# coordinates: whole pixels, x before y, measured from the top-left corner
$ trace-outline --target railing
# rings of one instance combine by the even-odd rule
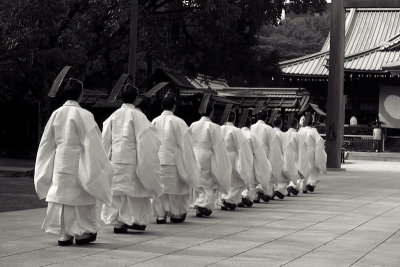
[[[381,151],[382,145],[382,141],[377,141],[373,140],[373,137],[368,135],[344,135],[343,142],[343,147],[345,150],[352,151],[366,152],[377,151]],[[326,136],[325,134],[321,134],[321,135],[325,140]]]

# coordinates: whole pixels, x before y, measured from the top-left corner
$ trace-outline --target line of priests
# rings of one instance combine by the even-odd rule
[[[151,122],[133,103],[137,96],[137,88],[128,84],[124,86],[121,93],[123,104],[104,122],[102,133],[93,119],[93,115],[78,104],[83,94],[82,84],[70,80],[64,89],[67,102],[52,114],[44,131],[37,154],[34,182],[36,191],[40,199],[46,199],[48,206],[42,229],[47,233],[58,235],[58,245],[63,246],[74,244],[87,244],[96,240],[99,225],[96,216],[96,201],[102,202],[101,219],[105,224],[113,226],[116,234],[126,233],[130,230],[143,231],[155,215],[157,224],[184,222],[191,207],[198,217],[209,217],[217,207],[223,210],[233,210],[239,207],[251,207],[254,203],[267,202],[273,199],[298,194],[300,189],[304,193],[315,190],[321,172],[325,172],[326,158],[322,139],[311,124],[296,132],[296,122],[285,134],[280,130],[282,123],[279,119],[275,120],[273,128],[265,123],[267,112],[263,109],[258,115],[258,121],[253,125],[250,118],[246,118],[244,128],[235,127],[235,113],[231,112],[225,124],[221,126],[211,121],[214,111],[212,103],[208,103],[200,120],[190,126],[173,114],[177,104],[175,96],[168,94],[162,101],[163,113]]]

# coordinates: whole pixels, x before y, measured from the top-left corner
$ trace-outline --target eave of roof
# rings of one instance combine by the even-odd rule
[[[345,71],[383,73],[387,71],[381,68],[386,63],[397,59],[400,55],[400,51],[390,51],[400,46],[400,8],[384,8],[374,9],[361,8],[349,10],[346,14],[345,53]],[[290,76],[327,77],[329,73],[327,67],[329,56],[329,35],[320,52],[293,59],[280,62],[283,75]]]

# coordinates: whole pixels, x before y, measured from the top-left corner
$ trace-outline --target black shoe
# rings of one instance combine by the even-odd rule
[[[285,195],[278,191],[274,191],[274,196],[276,196],[280,199],[284,199]]]
[[[290,189],[292,194],[296,196],[298,195],[299,191],[299,190],[291,186]]]
[[[231,210],[237,209],[236,208],[236,204],[225,202],[227,201],[223,200],[222,203],[223,206]]]
[[[196,217],[203,217],[203,216],[200,212],[196,212]]]
[[[242,202],[245,206],[250,207],[252,207],[253,203],[252,201],[246,198],[242,198]]]
[[[128,226],[125,224],[120,227],[114,227],[114,233],[118,234],[121,233],[127,233],[128,229]]]
[[[242,208],[246,207],[243,203],[239,203],[238,205],[237,203],[237,207],[241,207]]]
[[[166,219],[164,216],[164,219],[158,219],[157,217],[156,222],[158,224],[166,224]]]
[[[140,225],[133,223],[135,224],[133,224],[127,227],[130,229],[134,230],[145,231],[146,227],[146,225]]]
[[[256,199],[252,201],[254,202],[252,203],[260,203],[260,199]]]
[[[202,215],[206,216],[210,216],[212,212],[211,210],[204,207],[197,207],[197,209]]]
[[[76,244],[79,245],[83,245],[88,244],[96,240],[97,236],[97,233],[89,233],[89,237],[82,239],[78,239],[80,240],[75,239]]]
[[[314,192],[315,186],[313,186],[309,184],[307,184],[307,187],[308,191],[313,192]]]
[[[261,192],[258,193],[258,194],[261,199],[265,202],[269,202],[270,200],[270,196],[265,194]]]
[[[289,190],[287,190],[287,192],[286,196],[289,196],[287,197],[291,196],[291,194]]]
[[[73,244],[73,240],[74,238],[72,237],[68,240],[63,240],[65,241],[58,240],[58,245],[61,246],[68,246]]]
[[[177,218],[175,217],[170,217],[170,221],[173,223],[181,223],[185,221],[186,215],[185,213],[185,215]]]
[[[296,196],[298,195],[299,191],[295,188],[293,186],[289,186],[287,189],[289,193],[289,195],[292,194]]]
[[[303,190],[303,194],[307,194],[309,192],[307,190]]]
[[[226,207],[224,206],[223,206],[221,206],[221,210],[226,211],[230,210]]]

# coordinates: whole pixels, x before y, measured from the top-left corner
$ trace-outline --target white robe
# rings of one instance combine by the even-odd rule
[[[131,104],[123,104],[120,109],[116,110],[103,124],[103,145],[106,151],[115,167],[115,173],[111,183],[113,199],[112,207],[103,206],[101,217],[106,224],[110,224],[118,226],[121,224],[137,224],[146,225],[152,216],[152,211],[150,199],[160,196],[163,192],[164,188],[160,178],[160,162],[157,154],[159,150],[160,144],[157,131],[148,120],[145,115]]]
[[[103,144],[106,152],[109,156],[116,169],[112,183],[112,196],[125,195],[133,197],[151,197],[159,196],[163,193],[164,187],[160,178],[160,162],[158,156],[160,144],[156,128],[150,123],[145,115],[131,104],[123,104],[120,109],[116,110],[103,124]]]
[[[107,158],[101,142],[100,131],[91,113],[80,107],[78,103],[74,101],[67,101],[63,106],[53,112],[46,126],[40,142],[35,165],[35,169],[34,182],[36,191],[40,199],[46,198],[46,202],[51,202],[74,206],[91,205],[95,205],[97,199],[108,205],[111,205],[111,198],[109,181],[113,174],[114,168]]]
[[[161,115],[153,120],[152,124],[156,127],[161,144],[158,154],[161,166],[176,166],[178,176],[174,177],[170,177],[169,181],[163,180],[165,187],[164,193],[173,194],[185,194],[189,193],[191,188],[196,187],[198,183],[200,172],[200,166],[196,159],[193,148],[192,135],[192,131],[183,120],[178,117],[174,116],[172,112],[168,111],[164,111]]]
[[[298,173],[299,171],[298,163],[299,159],[299,149],[300,143],[298,134],[296,130],[291,128],[282,135],[283,143],[284,160],[283,175],[287,178],[293,183],[296,184],[299,177]]]
[[[193,206],[201,206],[211,209],[215,207],[215,195],[218,191],[225,194],[228,194],[230,188],[231,174],[231,166],[221,131],[220,126],[214,123],[207,117],[203,117],[198,121],[193,123],[191,126],[194,150],[197,160],[201,167],[200,177],[196,193],[197,199]]]
[[[308,161],[310,165],[310,170],[309,174],[305,178],[308,184],[315,186],[320,179],[320,173],[326,173],[326,163],[327,157],[324,146],[324,141],[315,128],[307,126],[300,129],[299,133],[305,141],[307,146]]]
[[[237,204],[241,202],[241,194],[244,189],[248,187],[252,175],[253,157],[251,150],[248,143],[245,138],[241,130],[236,128],[230,121],[221,127],[221,132],[224,138],[224,140],[232,168],[231,182],[230,191],[228,195],[223,194],[221,198],[226,201],[230,203]]]
[[[172,111],[164,111],[161,115],[153,120],[152,124],[156,127],[161,144],[158,154],[161,166],[161,179],[165,187],[164,194],[160,197],[155,199],[153,203],[154,212],[156,216],[169,216],[178,217],[186,214],[189,204],[189,194],[192,188],[196,187],[199,179],[200,171],[200,166],[197,161],[193,150],[192,135],[191,130],[182,119],[173,115]]]
[[[114,168],[108,159],[101,143],[101,133],[91,113],[80,107],[76,101],[67,101],[62,107],[54,111],[47,124],[41,139],[36,159],[34,181],[36,191],[40,199],[46,198],[49,203],[46,216],[42,228],[46,233],[59,234],[65,234],[76,237],[86,233],[93,233],[97,232],[99,225],[96,219],[96,199],[111,206],[110,180],[114,172]]]
[[[281,174],[283,167],[283,159],[281,150],[280,141],[279,137],[271,126],[267,125],[264,121],[259,120],[259,121],[251,126],[250,130],[254,134],[262,141],[264,149],[268,159],[270,162],[272,169],[271,185],[268,189],[268,194],[272,195],[273,190],[277,189],[276,185],[278,181],[278,179]]]
[[[252,153],[253,161],[252,170],[252,174],[250,180],[249,190],[248,190],[250,194],[252,199],[255,199],[256,188],[259,184],[261,186],[260,190],[264,193],[262,189],[263,187],[265,191],[265,189],[269,187],[272,172],[272,168],[270,163],[265,153],[261,140],[252,133],[249,128],[245,127],[241,129],[248,143]]]

